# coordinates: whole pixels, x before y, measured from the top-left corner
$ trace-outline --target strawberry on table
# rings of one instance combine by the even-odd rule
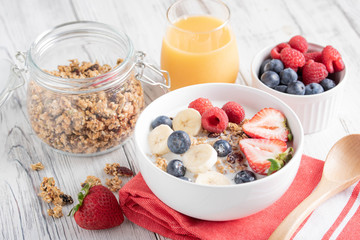
[[[274,139],[243,139],[239,141],[240,148],[246,157],[249,165],[253,171],[259,174],[265,175],[269,175],[283,167],[288,161],[292,158],[293,150],[292,148],[287,148],[286,142],[280,140]]]
[[[108,229],[120,225],[124,221],[124,217],[120,206],[116,198],[112,192],[108,189],[102,185],[98,185],[90,187],[90,185],[86,184],[78,195],[79,200],[79,204],[77,205],[70,211],[69,215],[74,214],[75,222],[81,227],[85,229],[92,230]]]
[[[287,121],[285,115],[280,111],[276,109],[272,108],[264,108],[254,115],[252,119],[247,122],[243,124],[243,131],[249,136],[253,138],[276,139],[284,141],[291,140],[292,136],[290,130],[287,125]]]

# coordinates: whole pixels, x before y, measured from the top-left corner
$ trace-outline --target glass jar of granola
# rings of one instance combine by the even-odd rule
[[[164,77],[164,72],[157,69],[143,61],[144,54],[134,50],[132,43],[126,34],[117,31],[109,25],[93,22],[74,22],[61,25],[45,33],[38,37],[27,52],[23,54],[28,79],[27,102],[28,114],[32,128],[38,137],[51,147],[64,153],[80,155],[95,155],[113,150],[127,140],[132,133],[137,119],[144,106],[144,96],[142,86],[139,80],[155,85],[161,85],[168,88],[170,84],[169,79]],[[143,73],[147,67],[161,76],[164,83],[154,81]]]

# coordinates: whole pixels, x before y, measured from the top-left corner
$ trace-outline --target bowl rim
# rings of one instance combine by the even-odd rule
[[[260,179],[250,182],[240,184],[220,185],[212,185],[198,184],[194,182],[185,181],[169,174],[157,167],[144,151],[140,145],[137,139],[139,128],[140,123],[145,111],[149,111],[149,106],[154,105],[161,101],[162,99],[172,95],[178,94],[178,92],[186,91],[187,89],[200,87],[213,86],[221,87],[221,86],[241,88],[247,89],[247,91],[251,91],[260,93],[265,95],[270,98],[272,98],[279,103],[289,111],[293,116],[297,125],[298,125],[300,132],[300,137],[299,142],[299,146],[294,150],[294,154],[292,160],[297,158],[300,163],[302,156],[303,152],[304,136],[304,131],[301,123],[296,113],[283,101],[277,97],[266,92],[262,90],[252,87],[238,84],[228,83],[203,83],[189,86],[177,89],[167,93],[161,96],[149,104],[140,115],[135,127],[134,134],[135,145],[137,149],[137,152],[141,153],[142,158],[140,160],[138,157],[138,161],[148,161],[156,171],[160,171],[162,176],[172,178],[176,180],[185,184],[190,184],[197,187],[214,189],[221,188],[219,189],[234,188],[241,188],[254,186],[264,183],[262,182],[270,181],[286,170],[296,163],[296,161],[289,161],[283,168],[276,172],[270,175]],[[297,168],[296,172],[299,170]],[[141,173],[141,166],[140,171]]]
[[[346,58],[344,61],[344,56],[342,56],[342,59],[344,63],[345,67],[342,71],[344,72],[344,74],[342,78],[337,85],[333,88],[329,90],[325,91],[321,93],[309,95],[299,95],[284,93],[276,90],[267,86],[259,79],[259,75],[258,70],[256,71],[257,66],[255,66],[255,61],[259,59],[262,55],[268,56],[269,59],[270,57],[270,50],[279,44],[273,44],[265,47],[260,50],[255,56],[252,60],[251,65],[251,74],[255,80],[268,89],[269,89],[270,94],[271,93],[279,94],[279,96],[293,98],[297,100],[302,100],[311,98],[318,97],[326,96],[331,94],[338,89],[339,89],[339,86],[343,86],[346,81],[347,77],[346,76],[346,68],[347,70]],[[308,44],[310,49],[310,47],[322,49],[324,48],[324,46],[314,43],[309,42]],[[269,53],[265,55],[265,52]],[[263,61],[267,59],[266,57]]]

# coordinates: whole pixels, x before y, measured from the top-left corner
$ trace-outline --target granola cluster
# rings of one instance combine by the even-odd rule
[[[106,184],[109,190],[113,192],[115,192],[119,191],[121,187],[122,181],[119,177],[130,177],[134,175],[133,171],[130,169],[126,167],[122,166],[121,167],[119,163],[114,163],[110,164],[106,164],[106,165],[104,168],[104,172],[109,175],[111,175],[114,177],[109,179],[107,177],[106,182]]]
[[[31,164],[31,169],[35,171],[43,170],[44,168],[43,164],[40,162],[39,162],[35,164]]]
[[[109,149],[123,142],[133,131],[137,119],[144,106],[144,100],[142,87],[140,82],[136,80],[133,73],[123,82],[110,89],[95,91],[91,91],[85,94],[70,94],[56,93],[39,85],[35,79],[30,82],[28,90],[28,111],[32,127],[37,135],[45,142],[52,147],[59,150],[72,153],[85,154],[95,153]],[[58,66],[58,70],[46,72],[62,78],[76,79],[91,78],[108,72],[112,69],[108,64],[101,65],[97,62],[95,63],[85,62],[79,63],[78,60],[71,60],[69,66]],[[89,90],[96,88],[96,86],[88,86]],[[120,64],[121,60],[117,62]]]
[[[87,177],[84,183],[81,184],[82,187],[84,187],[87,182],[90,186],[90,187],[98,185],[101,185],[102,184],[100,179],[98,177],[92,176],[87,176]]]
[[[63,193],[59,188],[55,186],[55,181],[52,177],[50,178],[44,177],[40,187],[41,193],[40,191],[39,195],[45,202],[54,204],[55,205],[53,209],[48,209],[47,211],[49,216],[52,216],[56,218],[59,218],[63,216],[62,210],[62,206],[73,203],[73,200],[71,196]]]

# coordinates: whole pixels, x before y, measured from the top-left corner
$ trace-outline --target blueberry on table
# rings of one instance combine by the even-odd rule
[[[153,129],[162,124],[168,125],[171,129],[172,127],[172,121],[169,117],[161,115],[162,116],[159,116],[152,121],[151,126]]]
[[[289,84],[287,89],[286,92],[290,94],[299,95],[304,95],[305,93],[305,86],[302,81],[297,81]]]
[[[298,76],[296,72],[292,69],[291,68],[287,68],[280,72],[280,80],[281,84],[288,85],[292,82],[296,82],[298,80]]]
[[[267,59],[263,61],[260,67],[259,74],[259,79],[264,72],[265,72],[264,68],[267,63],[271,61],[271,59]]]
[[[190,136],[184,131],[180,130],[172,132],[168,138],[167,144],[170,151],[176,154],[182,154],[184,153],[190,148],[191,142]]]
[[[279,76],[276,72],[272,71],[265,71],[261,76],[260,80],[267,86],[271,88],[273,88],[280,84],[280,78]]]
[[[236,184],[246,183],[247,182],[251,182],[256,180],[256,176],[255,175],[252,171],[247,170],[243,170],[239,172],[235,175],[235,176],[234,180]]]
[[[335,87],[336,85],[335,81],[334,81],[330,79],[327,78],[323,79],[320,83],[320,84],[324,89],[324,91],[326,91]]]
[[[167,173],[168,173],[176,177],[184,177],[185,173],[186,173],[186,169],[181,160],[175,159],[169,162],[167,166]]]
[[[273,71],[277,73],[278,74],[284,69],[284,65],[282,61],[278,59],[272,59],[271,61],[267,63],[264,67],[264,72],[269,71]]]
[[[322,86],[320,84],[316,83],[311,83],[305,86],[305,95],[306,95],[318,94],[324,92],[324,90]]]
[[[289,86],[285,85],[279,85],[274,88],[274,89],[280,92],[286,93],[287,87]]]
[[[232,152],[232,148],[229,142],[225,140],[219,140],[214,143],[213,147],[217,153],[218,156],[220,157],[224,157],[228,155],[228,154]]]

